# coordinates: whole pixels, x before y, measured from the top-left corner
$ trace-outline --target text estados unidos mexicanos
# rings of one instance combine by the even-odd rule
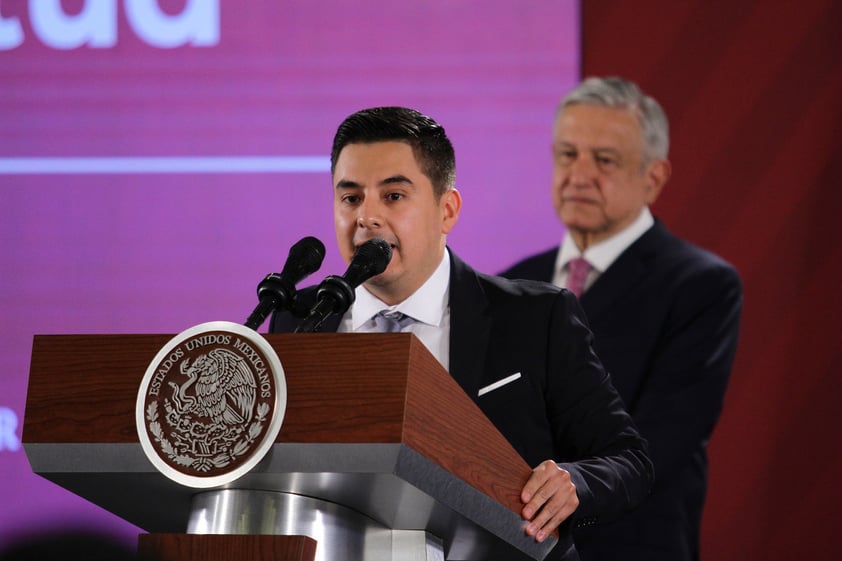
[[[192,351],[206,345],[231,345],[231,336],[223,334],[207,334],[187,340],[183,346],[179,346],[172,350],[168,356],[158,365],[157,370],[149,386],[149,395],[158,395],[160,389],[164,379],[174,365],[184,358],[185,351]],[[272,385],[268,369],[261,356],[249,343],[238,338],[233,342],[233,347],[239,351],[253,366],[259,383],[262,398],[270,398],[272,394]]]

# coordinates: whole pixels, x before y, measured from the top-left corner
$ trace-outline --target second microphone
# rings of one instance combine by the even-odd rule
[[[333,275],[326,277],[319,286],[317,293],[317,301],[308,314],[295,331],[297,333],[307,333],[316,331],[327,317],[333,314],[344,314],[355,301],[355,288],[367,280],[385,271],[391,259],[392,253],[391,246],[384,239],[374,238],[362,244],[357,250],[344,275],[340,277]]]

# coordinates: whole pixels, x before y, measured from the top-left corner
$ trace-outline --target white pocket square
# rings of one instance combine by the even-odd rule
[[[518,372],[517,373],[510,375],[482,388],[478,392],[478,397],[495,390],[520,378],[522,373]]]

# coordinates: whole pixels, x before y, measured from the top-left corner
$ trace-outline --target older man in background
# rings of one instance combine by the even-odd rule
[[[735,269],[717,256],[674,236],[649,211],[670,177],[668,120],[660,105],[631,82],[620,78],[589,78],[569,93],[561,102],[554,122],[552,197],[557,214],[567,229],[559,246],[527,258],[502,273],[506,277],[548,281],[577,294],[596,338],[596,349],[643,437],[648,440],[656,478],[650,497],[634,511],[615,519],[574,530],[574,541],[583,561],[685,561],[698,560],[700,526],[707,485],[707,443],[718,420],[737,345],[742,298],[741,282]]]

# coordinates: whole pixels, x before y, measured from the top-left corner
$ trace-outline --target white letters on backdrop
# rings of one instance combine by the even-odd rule
[[[118,43],[117,9],[119,0],[86,0],[81,11],[77,14],[69,15],[64,12],[60,0],[30,0],[28,4],[29,17],[34,35],[44,44],[55,49],[67,50],[85,46],[92,48],[112,48]],[[124,0],[123,5],[129,25],[138,37],[151,46],[159,48],[171,48],[187,45],[198,47],[209,47],[218,44],[220,35],[219,12],[219,0],[188,0],[180,14],[170,15],[161,10],[156,0]],[[18,17],[4,17],[0,12],[0,50],[9,50],[21,46],[27,38]]]

